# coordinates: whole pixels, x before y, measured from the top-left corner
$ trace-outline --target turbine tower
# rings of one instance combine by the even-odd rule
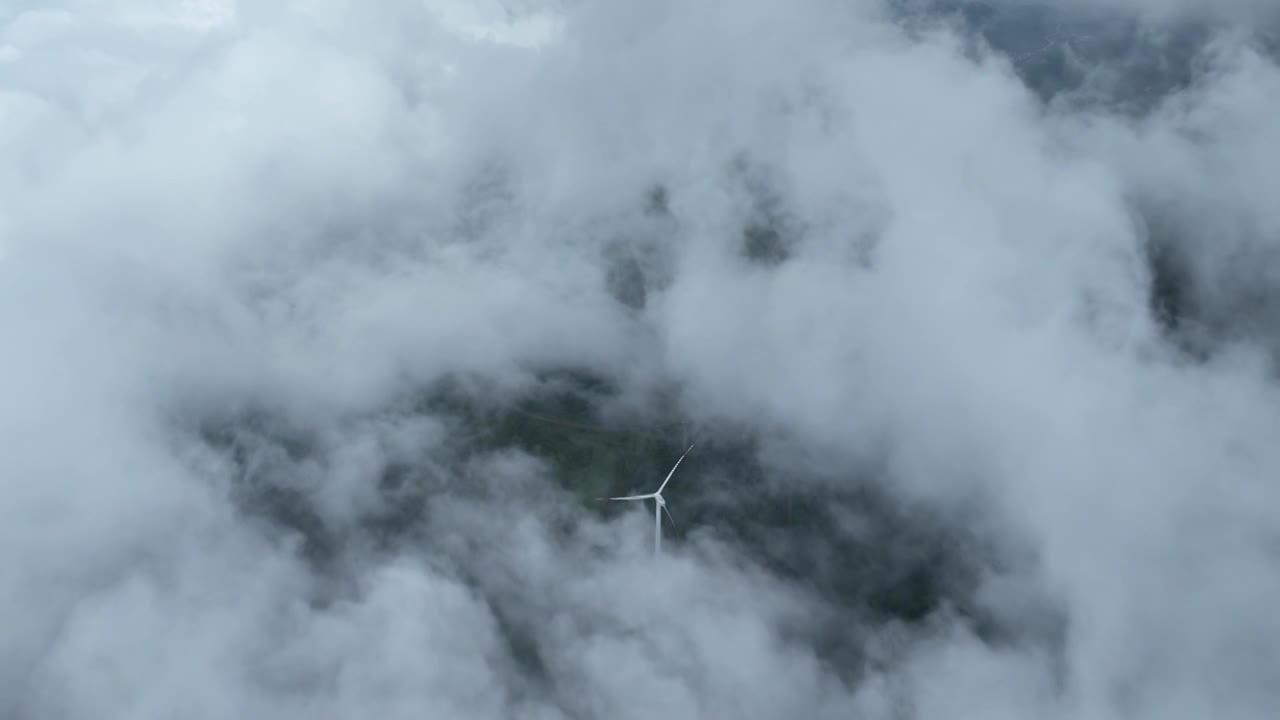
[[[695,445],[691,444],[672,467],[670,471],[657,490],[650,494],[602,498],[600,500],[619,501],[642,501],[650,499],[655,500],[655,522],[654,551],[655,555],[660,554],[662,533],[661,528],[661,513],[666,512],[674,527],[674,521],[671,517],[662,493],[669,481],[684,458]]]

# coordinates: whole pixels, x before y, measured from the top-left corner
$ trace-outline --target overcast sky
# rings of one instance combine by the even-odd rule
[[[1263,719],[1280,715],[1280,389],[1275,376],[1280,340],[1280,20],[1272,0],[1061,0],[932,3],[879,0],[747,0],[723,5],[665,0],[309,0],[0,0],[0,718],[508,718]],[[603,514],[568,488],[554,459],[522,447],[474,449],[457,417],[420,400],[445,378],[465,377],[488,400],[521,397],[559,368],[605,377],[630,413],[670,412],[698,436],[746,438],[762,483],[715,470],[695,452],[666,494],[681,527],[654,562],[649,509]],[[893,619],[826,582],[862,563],[891,575],[923,552],[900,537],[944,536],[938,573],[963,575],[922,618]],[[824,528],[795,523],[756,547],[729,530],[762,510],[735,491],[762,488],[838,509]],[[822,577],[789,575],[761,558],[783,544],[822,562]],[[857,492],[879,498],[909,529],[881,536]],[[660,476],[597,479],[609,489],[647,491]]]

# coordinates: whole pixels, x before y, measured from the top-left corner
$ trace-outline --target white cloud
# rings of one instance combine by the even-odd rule
[[[1278,68],[1242,25],[1218,33],[1190,88],[1160,88],[1161,102],[1137,119],[1098,106],[1043,105],[1006,60],[947,31],[905,33],[879,3],[748,1],[728,10],[675,3],[241,3],[69,3],[0,15],[0,412],[0,616],[0,713],[23,717],[299,716],[616,717],[866,717],[1263,718],[1280,705],[1267,670],[1280,660],[1280,630],[1273,618],[1278,413],[1271,361],[1280,339],[1274,308]],[[660,566],[646,558],[648,517],[596,518],[555,484],[551,462],[512,452],[457,459],[467,430],[423,408],[423,389],[455,372],[485,379],[499,395],[531,385],[535,371],[569,367],[608,375],[631,400],[673,384],[689,420],[750,429],[823,473],[770,468],[769,485],[833,493],[866,482],[920,516],[959,524],[997,560],[957,546],[945,550],[978,568],[977,590],[916,625],[886,622],[858,598],[832,597],[765,567],[727,528],[749,510],[722,504],[723,521],[695,525]],[[1175,250],[1185,272],[1182,326],[1170,332],[1151,311],[1151,243]],[[632,259],[643,302],[617,303],[607,280],[617,257]],[[1195,322],[1208,327],[1206,357],[1192,360],[1174,342]],[[412,511],[414,532],[384,538],[368,518]],[[912,555],[914,548],[870,547],[867,558],[834,556],[836,568]],[[797,547],[822,555],[830,539],[791,528]],[[981,610],[1004,636],[993,640],[966,618]],[[411,478],[404,497],[379,485],[397,471]],[[835,661],[819,634],[859,655]],[[759,248],[744,254],[744,228],[755,223]]]

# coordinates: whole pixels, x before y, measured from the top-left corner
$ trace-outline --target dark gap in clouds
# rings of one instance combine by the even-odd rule
[[[611,252],[606,280],[610,293],[616,301],[632,310],[639,311],[644,309],[648,300],[648,290],[646,278],[641,259],[630,248],[620,247]]]
[[[544,605],[545,599],[554,598],[554,592],[531,581],[544,582],[540,577],[521,578],[498,564],[487,565],[493,553],[480,538],[468,537],[466,544],[459,544],[456,533],[443,542],[439,536],[428,533],[419,538],[420,547],[438,564],[443,563],[449,574],[477,593],[494,619],[497,633],[505,652],[507,684],[526,700],[553,701],[556,693],[557,675],[553,666],[554,644],[546,638],[544,625],[553,613]],[[415,547],[404,547],[402,551],[413,555]],[[486,512],[485,507],[475,507],[476,512]]]
[[[1280,363],[1280,254],[1273,250],[1274,242],[1247,228],[1234,228],[1241,236],[1222,235],[1207,237],[1208,229],[1181,209],[1152,203],[1143,214],[1145,230],[1144,253],[1150,276],[1150,310],[1169,341],[1188,359],[1204,363],[1225,349],[1241,345],[1263,347]],[[1222,244],[1223,248],[1210,255],[1201,250],[1208,239]]]
[[[567,369],[539,372],[530,388],[518,395],[507,395],[451,377],[425,393],[419,405],[435,415],[443,414],[457,430],[457,452],[465,456],[515,450],[543,459],[564,487],[586,501],[614,489],[609,484],[624,478],[661,478],[666,471],[660,456],[678,457],[684,422],[668,407],[669,415],[625,409],[610,410],[619,403],[621,388],[615,380],[591,370]]]
[[[961,544],[954,528],[925,508],[909,508],[884,493],[883,486],[873,479],[836,481],[762,464],[756,441],[748,440],[726,443],[709,442],[699,447],[699,457],[691,459],[689,490],[694,497],[680,508],[696,526],[709,527],[777,574],[817,590],[827,601],[871,618],[920,621],[945,602],[960,603],[971,589],[976,558]]]
[[[669,550],[698,537],[715,538],[783,582],[809,589],[830,611],[827,619],[800,634],[836,674],[852,683],[864,672],[864,636],[854,628],[892,623],[925,624],[940,611],[956,612],[983,634],[1000,634],[998,619],[982,617],[973,600],[976,581],[989,562],[960,528],[926,507],[909,507],[887,495],[877,481],[812,477],[763,462],[758,437],[703,428],[694,433],[700,442],[666,492],[677,525],[664,528]],[[486,597],[514,658],[526,673],[549,682],[535,627],[542,617],[526,608],[527,597],[506,597],[486,591],[485,571],[468,569],[485,537],[456,537],[443,546],[432,540],[444,531],[432,510],[447,486],[451,505],[464,501],[481,513],[501,510],[506,492],[525,499],[530,488],[497,487],[478,478],[444,483],[434,471],[395,461],[380,471],[376,509],[343,525],[326,519],[300,480],[329,466],[320,442],[305,431],[261,415],[205,430],[205,443],[230,456],[236,466],[236,501],[243,511],[301,539],[301,555],[321,576],[355,568],[350,553],[372,552],[390,558],[424,544],[449,558],[456,574]],[[583,506],[608,520],[636,508],[594,501],[597,496],[652,490],[690,439],[687,422],[671,414],[618,416],[606,410],[620,390],[614,380],[580,370],[541,373],[532,388],[518,396],[504,396],[460,378],[442,380],[411,405],[449,428],[447,448],[434,448],[432,466],[465,477],[468,459],[516,453],[543,462],[549,476]],[[573,544],[579,521],[564,515],[560,542]]]
[[[942,18],[1009,59],[1021,80],[1044,102],[1075,111],[1101,109],[1135,117],[1147,115],[1169,96],[1188,89],[1202,70],[1201,56],[1215,36],[1215,27],[1196,20],[1172,20],[1157,26],[1129,14],[1092,7],[1042,3],[969,2],[965,0],[905,0],[894,5],[906,26],[935,27]]]
[[[637,313],[645,309],[652,294],[661,291],[670,285],[673,261],[670,250],[674,238],[679,232],[679,223],[671,211],[669,191],[665,184],[657,183],[644,191],[638,216],[624,220],[619,228],[610,227],[596,232],[605,234],[603,257],[605,268],[605,284],[611,297],[626,308]]]
[[[495,484],[470,468],[474,460],[506,456],[534,458],[579,507],[606,520],[636,511],[635,507],[596,502],[598,496],[653,490],[690,439],[690,425],[673,410],[620,414],[609,409],[621,390],[616,382],[590,370],[540,372],[528,390],[512,396],[459,376],[444,379],[389,416],[420,413],[448,428],[445,445],[427,448],[420,464],[392,461],[380,470],[375,507],[344,522],[328,517],[317,505],[325,471],[333,465],[316,433],[262,413],[205,425],[202,440],[231,459],[234,469],[233,499],[247,516],[268,523],[268,532],[300,537],[299,553],[319,576],[344,584],[343,574],[368,564],[368,553],[386,558],[422,552],[447,561],[455,575],[486,598],[511,657],[532,682],[553,683],[538,625],[546,619],[527,594],[512,594],[478,565],[490,540],[446,519],[450,508],[469,507],[472,514],[508,514],[510,504],[527,502],[550,526],[562,552],[580,542],[580,511],[566,515],[533,498],[531,485]],[[898,623],[926,628],[942,613],[971,625],[982,637],[999,638],[1017,630],[982,612],[973,599],[978,577],[991,569],[992,557],[979,549],[983,540],[925,505],[910,506],[886,493],[873,468],[852,469],[862,480],[808,474],[765,462],[755,431],[699,428],[691,434],[700,442],[666,492],[677,525],[664,527],[669,553],[701,538],[715,540],[778,580],[810,592],[827,608],[825,616],[788,632],[850,684],[866,673],[866,635],[856,628]]]
[[[1199,362],[1206,361],[1212,356],[1216,343],[1208,331],[1203,313],[1197,305],[1195,282],[1189,259],[1178,242],[1176,228],[1157,213],[1147,215],[1144,254],[1150,276],[1150,310],[1168,340],[1189,358]]]
[[[198,430],[200,438],[208,447],[224,455],[231,463],[231,499],[248,517],[265,522],[271,531],[301,539],[301,556],[318,570],[332,569],[342,551],[344,539],[317,511],[308,491],[317,489],[314,485],[308,486],[307,465],[321,456],[318,439],[311,433],[265,411],[250,411],[239,417],[202,422]]]
[[[784,191],[778,184],[775,173],[767,166],[756,161],[747,153],[741,153],[734,158],[730,171],[730,180],[737,191],[741,193],[746,206],[745,225],[741,231],[741,253],[750,261],[765,267],[774,267],[784,262],[793,255],[802,238],[801,230],[792,214],[788,212]]]
[[[656,184],[649,189],[646,193],[644,208],[645,214],[656,216],[670,216],[670,201],[668,188],[662,184]]]
[[[691,439],[699,441],[666,493],[677,524],[663,533],[677,540],[691,532],[710,531],[775,573],[818,590],[827,601],[859,613],[918,622],[945,603],[964,605],[983,562],[963,540],[964,530],[926,507],[909,508],[885,494],[883,479],[833,479],[765,465],[755,431],[698,427],[690,439],[686,424],[673,411],[605,422],[605,407],[617,387],[599,377],[575,372],[547,374],[535,393],[504,405],[476,407],[457,395],[447,402],[463,427],[476,429],[476,445],[470,452],[517,450],[548,462],[553,475],[566,489],[609,517],[635,509],[592,502],[597,496],[651,491]]]

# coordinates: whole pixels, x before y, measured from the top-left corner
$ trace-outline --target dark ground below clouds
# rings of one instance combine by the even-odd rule
[[[677,552],[692,535],[711,536],[779,579],[811,591],[830,612],[828,631],[810,629],[808,641],[840,674],[853,681],[863,670],[865,658],[857,626],[923,625],[939,612],[962,619],[990,642],[1024,642],[979,607],[974,598],[979,571],[999,570],[1000,559],[977,533],[922,506],[912,507],[890,498],[872,478],[875,468],[861,467],[816,473],[767,463],[760,438],[749,433],[697,428],[680,421],[662,422],[653,412],[622,414],[611,408],[617,389],[609,380],[579,370],[544,373],[531,391],[521,397],[497,399],[476,384],[451,378],[422,393],[407,407],[388,410],[402,419],[407,411],[444,424],[448,439],[417,463],[392,463],[382,468],[376,509],[348,522],[328,521],[306,479],[332,463],[317,432],[263,413],[211,422],[200,431],[203,442],[232,462],[236,505],[282,542],[295,542],[316,573],[342,585],[360,554],[413,552],[431,533],[431,502],[441,493],[460,494],[480,503],[495,501],[492,486],[463,482],[469,459],[515,452],[539,459],[585,512],[607,517],[637,509],[598,501],[601,495],[652,491],[691,441],[699,442],[665,492],[678,525],[665,525],[666,551]],[[488,597],[515,656],[534,669],[539,665],[535,626],[514,619],[528,614],[503,597]],[[1054,644],[1055,637],[1034,640]]]
[[[1102,108],[1136,117],[1148,112],[1170,95],[1192,86],[1198,75],[1206,70],[1204,52],[1220,29],[1197,19],[1173,19],[1156,26],[1112,11],[1070,3],[986,2],[971,0],[897,0],[892,4],[901,23],[925,30],[943,23],[956,27],[1010,59],[1023,82],[1047,104],[1056,103],[1074,109]],[[1280,57],[1280,28],[1252,28],[1255,48],[1273,57]]]

